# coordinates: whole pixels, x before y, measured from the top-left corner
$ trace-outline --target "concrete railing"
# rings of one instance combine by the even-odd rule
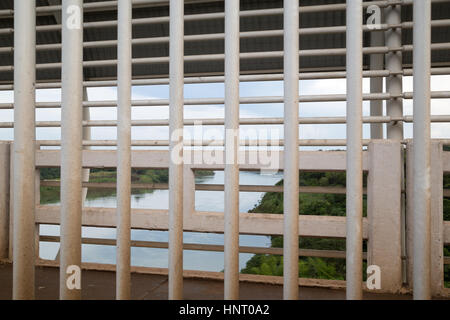
[[[367,240],[367,257],[368,265],[378,265],[381,270],[381,292],[399,293],[404,286],[405,269],[402,260],[407,262],[407,282],[411,285],[411,258],[409,254],[412,243],[411,222],[411,204],[410,197],[412,185],[411,176],[411,156],[412,144],[408,144],[406,150],[406,190],[402,190],[402,174],[404,166],[403,156],[404,148],[400,143],[387,140],[373,140],[363,155],[363,170],[368,173],[367,190],[367,218],[363,218],[363,239]],[[443,278],[443,244],[450,244],[450,222],[444,222],[442,211],[443,195],[442,178],[444,172],[450,172],[450,152],[443,152],[441,143],[433,142],[432,167],[433,186],[432,195],[432,265],[433,295],[440,295],[444,293]],[[224,233],[224,215],[220,212],[200,212],[195,210],[195,170],[223,170],[225,166],[218,164],[208,164],[198,161],[194,164],[184,166],[184,231]],[[10,204],[12,182],[10,178],[11,163],[10,158],[11,143],[0,141],[0,259],[11,259],[12,255],[11,215],[14,210]],[[299,235],[303,237],[337,238],[346,239],[346,217],[301,215],[299,221]],[[346,171],[346,153],[342,151],[300,151],[299,156],[299,165],[301,171]],[[283,215],[275,214],[241,213],[239,225],[241,234],[264,235],[283,235]],[[132,229],[159,230],[168,230],[168,210],[133,209],[131,224]],[[134,150],[132,154],[132,167],[160,169],[169,167],[169,152],[158,150]],[[83,226],[100,227],[116,227],[116,208],[96,208],[84,207],[82,215]],[[116,168],[116,151],[108,150],[83,150],[83,168]],[[60,167],[60,150],[36,150],[36,175],[29,183],[36,183],[36,189],[38,194],[40,183],[38,172],[41,167]],[[36,205],[36,224],[60,224],[60,206]],[[257,152],[247,151],[241,153],[241,157],[258,159],[255,164],[242,163],[240,170],[253,170],[268,169]],[[301,250],[299,255],[345,258],[345,252],[310,250]],[[240,247],[241,252],[281,254],[281,249]],[[197,245],[185,244],[185,249],[199,250],[222,251],[224,246]],[[132,242],[134,246],[163,248],[168,246],[163,243]],[[106,245],[114,245],[114,241],[105,239],[83,239],[84,243],[96,243]],[[40,237],[37,226],[36,241],[58,241],[59,237]],[[402,212],[402,192],[406,192],[406,229],[404,216]],[[279,158],[280,170],[283,170],[283,152],[271,151]],[[201,151],[194,151],[189,156],[197,159],[201,158]]]

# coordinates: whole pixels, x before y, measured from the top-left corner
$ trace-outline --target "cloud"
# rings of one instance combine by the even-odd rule
[[[345,79],[328,79],[326,80],[302,80],[299,84],[300,95],[345,94],[347,84]],[[299,103],[299,117],[340,117],[346,115],[346,102],[316,102],[314,103]],[[344,139],[346,134],[345,125],[301,125],[299,131],[301,139]],[[283,96],[283,81],[269,81],[267,82],[240,82],[240,97],[269,96]],[[244,104],[240,106],[240,118],[283,118],[284,108],[282,103],[261,104]],[[185,98],[224,98],[224,84],[214,84],[186,84],[184,88]],[[184,108],[185,119],[207,119],[224,117],[224,105],[189,105]],[[132,98],[136,100],[157,99],[169,99],[169,85],[157,85],[155,86],[134,86],[132,92]],[[132,107],[132,119],[169,119],[169,106],[164,106]],[[168,127],[133,127],[132,132],[132,138],[137,140],[150,139],[159,140],[168,138]],[[115,101],[117,97],[117,89],[113,87],[88,88],[88,96],[90,101]],[[107,108],[90,108],[90,114],[91,120],[117,120],[117,108]],[[61,101],[61,89],[36,90],[36,100],[40,102],[48,102]],[[36,114],[37,121],[59,121],[61,117],[60,109],[37,109]],[[98,127],[92,129],[92,139],[116,139],[116,127]],[[450,115],[449,99],[433,99],[431,109],[433,115]],[[446,123],[433,123],[432,128],[432,138],[450,138],[450,126]],[[448,83],[450,83],[450,76],[433,76],[431,81],[432,91],[448,91]],[[60,128],[37,128],[37,139],[60,139]],[[0,121],[4,122],[13,121],[13,110],[0,110]],[[2,103],[13,102],[13,91],[0,91],[0,99]],[[413,101],[404,99],[404,115],[411,115],[413,111]],[[404,77],[404,92],[410,92],[413,88],[413,77]],[[282,126],[242,126],[241,131],[250,130],[269,127],[279,129],[282,135]],[[0,139],[12,139],[12,129],[0,129]],[[412,124],[405,124],[405,137],[409,139],[412,135]],[[363,79],[363,92],[370,92],[370,79]],[[366,116],[370,114],[370,102],[364,102],[363,112]],[[364,138],[369,138],[370,125],[364,125]],[[209,126],[213,131],[223,131],[223,126]]]

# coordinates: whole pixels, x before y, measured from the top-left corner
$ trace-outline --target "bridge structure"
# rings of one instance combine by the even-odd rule
[[[68,285],[80,268],[82,277],[96,270],[115,271],[116,299],[134,298],[131,282],[136,273],[168,275],[167,298],[182,300],[186,278],[223,280],[223,299],[239,299],[243,283],[280,284],[283,299],[297,299],[303,288],[345,289],[347,299],[362,299],[364,294],[412,295],[416,299],[449,298],[450,294],[444,283],[444,266],[450,262],[444,255],[444,246],[450,245],[450,221],[444,221],[443,202],[450,192],[443,187],[443,176],[450,173],[450,153],[444,149],[450,140],[431,138],[431,124],[450,122],[450,115],[431,115],[431,102],[450,98],[450,91],[431,91],[431,77],[450,75],[450,0],[383,0],[379,1],[343,0],[134,0],[103,1],[87,0],[3,0],[0,5],[0,91],[14,91],[14,103],[0,101],[0,110],[14,110],[14,122],[0,121],[0,129],[14,129],[14,140],[0,142],[0,259],[11,267],[13,299],[36,299],[36,280],[43,273],[35,267],[59,268],[59,298],[79,299],[88,288]],[[299,215],[299,193],[346,194],[346,217]],[[299,278],[298,258],[303,256],[346,259],[346,281]],[[239,252],[283,255],[283,277],[239,275]],[[284,214],[239,213],[239,192],[283,192]],[[212,273],[183,270],[183,250],[224,251],[224,273]],[[131,209],[131,188],[169,190],[169,210]],[[131,247],[168,248],[168,269],[137,268],[130,265]],[[346,188],[299,186],[299,171],[346,172]],[[86,264],[81,261],[81,244],[116,245],[116,265]],[[240,185],[239,171],[282,170],[285,179],[282,186]],[[347,79],[345,94],[302,95],[302,80]],[[346,117],[299,117],[299,111],[310,103],[346,102]],[[224,191],[225,212],[200,212],[195,209],[195,190]],[[269,81],[283,81],[284,95],[245,97],[238,94],[241,82],[261,83]],[[299,139],[303,125],[323,126],[345,124],[346,139]],[[94,208],[83,205],[88,188],[116,188],[117,208]],[[183,129],[195,126],[201,120],[202,126],[221,126],[226,133],[222,141],[189,141],[183,137]],[[283,104],[283,118],[240,118],[240,105]],[[248,125],[262,127],[282,125],[283,139],[241,140],[238,129]],[[225,98],[184,98],[183,85],[200,84],[223,83]],[[169,184],[131,184],[131,169],[169,169]],[[346,239],[346,251],[299,249],[299,237]],[[283,235],[284,248],[240,247],[238,235]],[[185,106],[221,105],[224,109],[223,118],[185,119]],[[134,86],[169,86],[169,99],[134,100],[131,93]],[[183,243],[183,231],[224,233],[224,245]],[[131,229],[169,230],[169,242],[131,241]],[[167,140],[132,140],[131,129],[138,127],[167,127]],[[195,185],[196,170],[225,171],[224,185]],[[117,184],[88,182],[91,168],[117,168]],[[132,109],[162,107],[169,108],[169,119],[132,119]],[[117,239],[82,238],[82,226],[117,228]],[[88,101],[87,88],[116,87],[117,101]],[[40,201],[40,186],[60,186],[61,205],[43,205]],[[54,262],[39,257],[39,242],[59,242],[61,251]],[[381,271],[380,286],[373,288],[363,282],[365,261]],[[117,127],[117,140],[91,140],[91,127]],[[36,102],[36,89],[62,89],[60,102]],[[90,120],[92,108],[117,107],[117,120]],[[35,121],[36,109],[60,109],[61,121]],[[36,128],[61,128],[60,140],[36,140]],[[61,181],[40,181],[41,168],[61,168]],[[42,236],[39,225],[60,225],[60,236]],[[413,77],[413,92],[403,91],[403,79]],[[404,124],[413,123],[413,137],[406,139]],[[407,115],[403,103],[412,99],[414,113]],[[370,138],[363,139],[363,125],[370,125]],[[363,79],[370,81],[370,93],[363,93]],[[367,216],[363,216],[363,197],[367,198]],[[371,115],[362,116],[365,102]],[[213,148],[216,161],[207,160]],[[367,174],[367,188],[363,184],[363,176]]]

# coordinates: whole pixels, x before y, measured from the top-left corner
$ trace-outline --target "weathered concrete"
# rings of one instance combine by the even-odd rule
[[[9,214],[10,198],[10,143],[1,142],[0,145],[0,259],[8,258],[9,254],[9,235],[10,218]]]
[[[137,300],[166,300],[168,295],[168,283],[166,275],[144,274],[132,273],[131,280],[131,298]],[[115,272],[103,271],[83,270],[82,285],[82,299],[88,300],[97,299],[115,299]],[[184,278],[183,299],[192,300],[222,300],[224,290],[223,281],[206,279]],[[59,275],[59,269],[54,267],[36,267],[36,299],[58,299]],[[281,284],[266,284],[241,281],[240,286],[240,298],[244,300],[281,300],[284,292]],[[299,287],[299,300],[327,300],[331,299],[340,300],[345,299],[345,290],[337,289],[306,287]],[[10,264],[0,264],[0,300],[11,299],[12,285],[12,268]],[[364,299],[376,300],[381,299],[399,299],[403,300],[411,299],[411,295],[372,294],[365,291]]]
[[[431,157],[433,165],[431,167],[431,237],[431,294],[436,295],[441,293],[443,289],[443,245],[447,242],[446,238],[448,234],[445,227],[447,224],[443,223],[443,173],[445,170],[445,161],[442,144],[437,141],[433,141],[431,145]],[[408,197],[407,206],[407,221],[408,267],[408,283],[411,288],[414,288],[413,277],[413,239],[414,235],[413,230],[413,197]],[[406,178],[409,182],[407,185],[407,194],[412,194],[412,190],[414,185],[413,175],[414,171],[413,158],[414,143],[409,143],[407,147],[407,174]]]
[[[369,143],[369,150],[371,154],[370,161],[370,168],[368,178],[368,198],[367,202],[368,206],[369,233],[368,250],[368,265],[376,265],[380,267],[381,271],[381,290],[385,292],[397,292],[401,289],[402,283],[401,239],[401,175],[402,171],[401,166],[401,144],[385,140],[379,140]]]

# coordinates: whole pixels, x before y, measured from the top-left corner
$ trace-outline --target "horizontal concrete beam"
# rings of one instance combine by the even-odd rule
[[[315,194],[346,194],[346,187],[320,187],[315,186],[309,187],[299,187],[300,193]],[[283,186],[253,185],[240,185],[238,189],[242,192],[268,192],[283,193]],[[168,183],[135,183],[131,185],[132,189],[151,190],[168,190]],[[111,183],[83,182],[81,186],[91,189],[117,189],[117,183]],[[224,191],[224,185],[216,184],[195,184],[195,190],[202,191]],[[56,187],[60,187],[60,181],[54,180],[43,180],[40,184],[41,186]],[[367,194],[367,188],[363,189],[364,194]]]
[[[346,255],[346,251],[328,250],[300,249],[299,252],[299,256],[304,257],[315,257],[332,258],[345,259]],[[283,248],[266,247],[239,246],[239,253],[283,255]],[[201,251],[224,252],[224,246],[222,245],[201,244],[193,243],[183,243],[183,250]],[[168,249],[168,242],[143,241],[131,240],[131,247],[148,248]],[[95,245],[116,246],[116,239],[85,238],[82,238],[82,243],[85,244]],[[56,243],[60,242],[60,236],[40,236],[40,242],[51,242]],[[364,252],[364,259],[366,259],[367,254]]]
[[[315,279],[305,278],[299,278],[298,280],[299,286],[336,289],[345,289],[345,281],[341,280]],[[250,274],[239,274],[239,280],[242,282],[248,282],[269,284],[276,285],[283,285],[283,277],[277,276],[256,275]],[[185,278],[211,280],[224,281],[224,272],[189,270],[183,270],[183,277]],[[166,268],[143,267],[139,266],[131,266],[131,273],[161,275],[168,275],[168,269]],[[115,272],[116,270],[116,266],[112,264],[86,263],[82,263],[81,267],[84,270],[106,271]],[[52,260],[45,260],[41,259],[37,262],[37,266],[44,267],[59,267],[59,262]],[[367,290],[366,285],[363,290]]]
[[[346,167],[346,153],[342,151],[301,151],[299,164],[301,170],[310,171],[345,171]],[[283,151],[264,152],[260,151],[243,151],[239,153],[241,159],[247,159],[240,166],[241,170],[255,170],[277,168],[283,170]],[[132,150],[132,168],[167,168],[169,163],[169,152],[164,150]],[[83,150],[83,167],[100,168],[115,168],[117,164],[116,150]],[[212,151],[185,151],[185,163],[194,163],[190,167],[194,169],[217,170],[224,170],[224,164],[206,164],[204,159],[210,155]],[[60,150],[38,150],[36,156],[36,167],[60,167]],[[368,154],[364,151],[363,164],[363,170],[368,171]],[[224,159],[223,150],[215,150],[216,154],[215,159]],[[189,159],[201,159],[198,164],[193,161],[189,162]]]
[[[325,216],[309,216],[301,215],[299,220],[299,230],[300,236],[307,237],[342,238],[346,237],[345,217]],[[276,214],[268,214],[240,213],[240,234],[265,235],[283,235],[283,216]],[[197,232],[224,233],[224,222],[223,213],[203,212],[196,212],[186,218],[184,222],[185,231]],[[168,210],[132,209],[132,216],[131,227],[135,229],[154,230],[168,230]],[[82,222],[83,226],[99,227],[116,227],[116,209],[112,208],[83,208]],[[43,224],[60,224],[60,206],[37,206],[36,211],[36,223]],[[363,219],[363,237],[367,240],[367,235],[368,223],[366,218]]]

